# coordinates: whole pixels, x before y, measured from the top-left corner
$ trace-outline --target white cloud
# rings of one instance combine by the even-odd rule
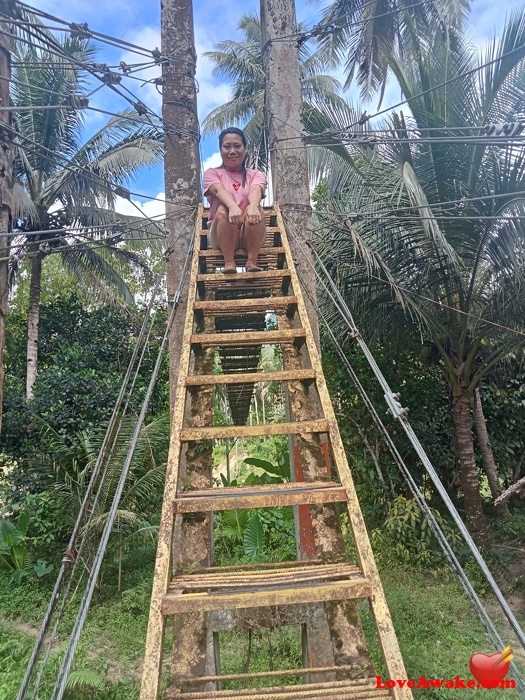
[[[119,197],[116,199],[115,210],[119,213],[131,216],[140,216],[149,217],[159,221],[165,215],[165,205],[164,201],[165,197],[165,192],[161,192],[156,195],[156,199],[142,202],[132,199],[134,204],[127,200]]]
[[[214,152],[208,157],[203,161],[202,166],[203,170],[220,166],[222,164],[222,160],[219,152]]]

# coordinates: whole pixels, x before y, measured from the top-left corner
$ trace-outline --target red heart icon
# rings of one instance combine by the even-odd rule
[[[470,670],[475,679],[482,684],[487,684],[489,685],[496,684],[506,676],[509,670],[510,665],[510,661],[503,661],[502,655],[497,653],[490,656],[478,653],[472,656],[470,660]]]
[[[233,183],[233,188],[236,190],[234,191],[238,191],[241,185],[241,183]]]

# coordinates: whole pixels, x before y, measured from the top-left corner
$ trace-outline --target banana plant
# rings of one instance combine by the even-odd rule
[[[272,533],[290,534],[294,527],[293,511],[291,507],[284,508],[240,510],[225,511],[220,514],[218,519],[220,531],[224,539],[235,545],[242,545],[244,554],[249,559],[253,561],[260,561],[264,559],[267,553],[270,538]],[[250,473],[244,481],[244,485],[256,485],[272,483],[284,483],[290,480],[290,467],[289,456],[286,451],[280,455],[276,465],[266,460],[257,458],[248,458],[244,460],[245,465],[253,466],[263,470],[262,474]],[[237,480],[229,482],[221,475],[223,486],[237,486]]]
[[[24,510],[19,515],[16,525],[5,519],[0,520],[0,565],[10,569],[12,573],[12,580],[19,585],[22,579],[32,568],[32,557],[28,549],[26,542],[26,536],[29,525],[30,517],[28,510]]]

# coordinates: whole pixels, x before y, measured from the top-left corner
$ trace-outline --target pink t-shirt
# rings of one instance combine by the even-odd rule
[[[204,194],[208,199],[210,206],[210,210],[209,221],[213,220],[218,208],[221,204],[219,200],[209,192],[209,188],[214,184],[219,183],[232,195],[235,202],[243,212],[249,204],[248,197],[250,189],[253,185],[258,185],[262,188],[263,196],[266,190],[267,184],[265,175],[261,171],[250,169],[246,169],[246,181],[243,186],[243,172],[231,172],[223,168],[210,168],[205,171],[203,178],[203,186]]]

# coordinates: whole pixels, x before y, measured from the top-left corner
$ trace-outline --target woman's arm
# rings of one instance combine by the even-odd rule
[[[263,191],[260,185],[254,185],[249,189],[248,200],[248,205],[246,209],[245,218],[246,223],[250,225],[255,225],[261,223],[260,203],[263,197]]]
[[[242,211],[235,202],[231,193],[230,193],[219,183],[215,183],[208,188],[208,192],[217,198],[228,210],[230,223],[240,223],[242,220]]]

